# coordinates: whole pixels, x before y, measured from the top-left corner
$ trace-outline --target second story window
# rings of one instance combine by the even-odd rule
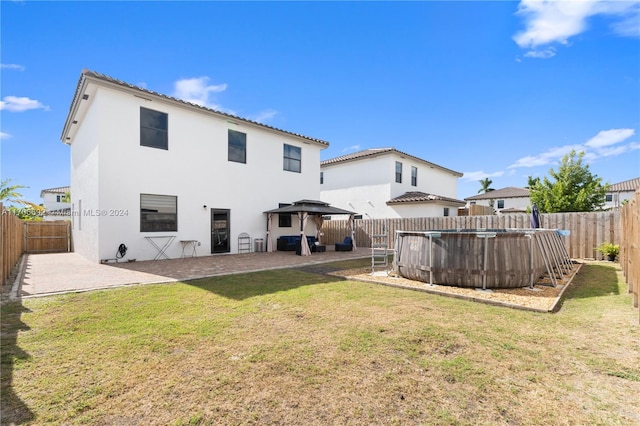
[[[229,129],[228,132],[228,161],[243,163],[246,163],[246,134],[244,133]]]
[[[143,146],[161,149],[168,150],[168,115],[169,114],[141,107],[140,110],[140,145]]]
[[[605,197],[605,202],[612,202],[613,200],[613,195],[611,194],[606,194]]]
[[[398,183],[402,183],[402,163],[400,162],[396,162],[395,165],[395,182]]]
[[[324,172],[320,172],[320,184],[323,184],[324,182]]]
[[[443,215],[446,217],[448,217],[450,214],[449,209],[448,207],[444,207]]]
[[[499,209],[503,209],[505,204],[504,200],[497,200],[497,208]]]
[[[418,172],[417,167],[412,166],[411,169],[411,185],[413,186],[417,186],[417,174]]]
[[[301,148],[285,144],[284,145],[283,166],[283,170],[301,173]]]

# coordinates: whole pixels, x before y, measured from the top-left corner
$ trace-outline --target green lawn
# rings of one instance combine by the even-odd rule
[[[350,281],[299,270],[280,270],[159,285],[150,285],[27,300],[2,306],[2,424],[225,424],[457,424],[462,425],[493,424],[640,424],[640,330],[637,316],[616,263],[598,262],[584,265],[566,293],[562,308],[556,314],[541,314],[503,308],[390,287]],[[348,268],[369,263],[365,260],[332,265]]]

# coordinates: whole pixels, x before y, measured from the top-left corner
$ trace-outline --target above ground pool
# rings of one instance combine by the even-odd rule
[[[395,251],[393,269],[399,275],[406,278],[432,284],[484,289],[530,287],[543,276],[549,276],[551,285],[555,285],[557,277],[561,278],[563,273],[571,271],[571,262],[562,238],[569,232],[549,229],[474,229],[468,230],[414,231],[396,231]]]

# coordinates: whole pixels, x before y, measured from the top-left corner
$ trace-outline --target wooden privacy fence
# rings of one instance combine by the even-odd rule
[[[24,223],[24,252],[33,254],[36,253],[50,253],[71,252],[71,223],[68,221],[43,221],[41,222],[29,221]]]
[[[620,241],[620,263],[627,283],[629,287],[629,293],[632,293],[634,307],[638,308],[640,295],[640,188],[638,188],[630,202],[623,206],[621,213],[621,225],[622,233]],[[640,321],[640,309],[639,311],[639,323]]]
[[[0,269],[2,286],[5,285],[13,268],[17,263],[23,252],[23,240],[24,230],[23,222],[15,215],[4,209],[2,203],[0,203],[0,246],[1,250],[0,257]]]
[[[355,237],[357,247],[371,247],[371,235],[386,234],[390,250],[394,248],[395,230],[410,231],[422,231],[456,229],[506,229],[510,228],[525,229],[531,228],[529,214],[506,214],[504,215],[435,217],[396,219],[363,219],[355,220]],[[620,211],[610,211],[608,212],[563,213],[541,214],[542,228],[566,230],[570,231],[570,236],[561,237],[571,258],[588,258],[603,259],[602,254],[596,251],[596,247],[605,242],[620,243]],[[330,220],[324,222],[322,229],[323,235],[322,242],[326,244],[333,244],[342,240],[348,235],[347,220]]]

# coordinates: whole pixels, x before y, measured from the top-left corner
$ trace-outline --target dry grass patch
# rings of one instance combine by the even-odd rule
[[[2,306],[2,424],[263,424],[640,424],[640,403],[630,395],[640,395],[640,349],[637,316],[614,264],[585,264],[569,289],[562,310],[554,315],[525,312],[295,270],[284,270],[36,299]],[[334,265],[333,269],[363,266],[350,262]]]

